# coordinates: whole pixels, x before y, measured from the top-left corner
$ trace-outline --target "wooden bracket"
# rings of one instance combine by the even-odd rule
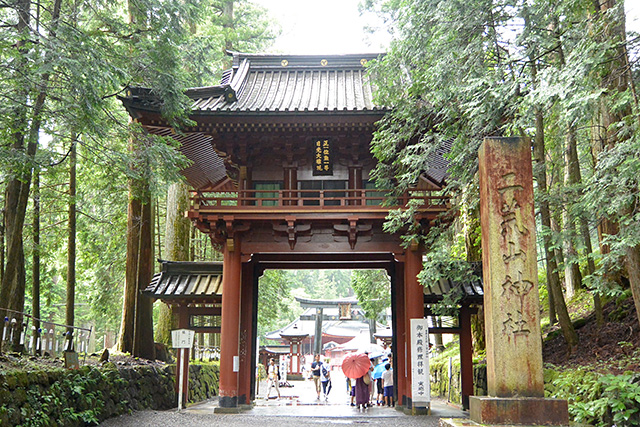
[[[296,219],[292,217],[285,217],[286,224],[273,224],[273,229],[276,234],[276,240],[278,240],[278,234],[285,235],[289,244],[291,250],[294,249],[297,241],[300,237],[304,237],[305,241],[310,241],[311,228],[311,224],[296,224]]]

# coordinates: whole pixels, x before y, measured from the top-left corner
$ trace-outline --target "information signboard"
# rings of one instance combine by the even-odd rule
[[[412,374],[411,379],[412,399],[413,405],[417,404],[430,403],[429,353],[429,345],[428,326],[427,319],[410,319],[411,333],[411,370]]]
[[[184,329],[172,330],[172,348],[191,348],[193,345],[195,333],[193,330]]]

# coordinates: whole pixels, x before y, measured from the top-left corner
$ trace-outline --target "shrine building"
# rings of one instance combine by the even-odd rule
[[[150,133],[174,138],[191,164],[183,173],[193,190],[188,216],[198,230],[208,235],[223,252],[222,278],[217,264],[208,277],[221,280],[214,288],[215,297],[199,299],[187,294],[197,285],[172,286],[166,283],[150,293],[155,299],[171,293],[171,302],[182,308],[180,328],[190,327],[190,316],[204,313],[194,305],[199,301],[210,301],[216,305],[215,313],[221,316],[221,339],[219,405],[228,409],[250,404],[255,398],[256,323],[259,277],[268,269],[384,269],[391,279],[393,359],[398,403],[407,410],[415,409],[412,401],[411,346],[407,344],[411,319],[429,316],[424,287],[418,282],[424,249],[416,244],[403,246],[400,234],[385,233],[383,226],[390,209],[404,209],[409,202],[417,204],[416,220],[425,232],[450,207],[443,193],[447,164],[441,154],[434,154],[430,161],[432,169],[423,171],[412,190],[401,196],[392,208],[383,204],[389,189],[376,189],[371,174],[376,162],[369,149],[376,123],[390,110],[374,102],[372,85],[367,75],[367,63],[379,55],[274,55],[233,53],[232,68],[224,73],[220,85],[189,89],[186,93],[192,100],[190,118],[194,124],[184,129],[175,129],[161,116],[161,101],[148,89],[131,87],[121,99],[132,117]],[[470,327],[468,345],[463,351],[463,363],[471,364]],[[466,387],[468,399],[470,380],[467,370]],[[470,289],[471,294],[481,295],[477,289]]]

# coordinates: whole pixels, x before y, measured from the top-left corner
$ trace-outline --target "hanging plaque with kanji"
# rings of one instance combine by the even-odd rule
[[[329,139],[318,139],[314,141],[314,150],[313,173],[314,176],[333,175],[332,166],[332,161],[331,144]]]

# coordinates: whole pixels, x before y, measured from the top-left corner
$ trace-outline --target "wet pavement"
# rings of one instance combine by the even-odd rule
[[[318,400],[312,380],[290,381],[280,388],[281,397],[277,399],[275,388],[271,388],[270,399],[266,399],[266,382],[261,382],[256,394],[257,398],[252,407],[247,406],[237,414],[216,413],[218,406],[217,399],[193,405],[179,412],[175,410],[165,411],[143,411],[105,421],[101,426],[127,426],[138,427],[145,426],[180,427],[217,425],[234,426],[254,426],[266,427],[273,425],[280,427],[294,427],[324,424],[366,424],[370,425],[411,427],[416,426],[439,426],[439,418],[468,418],[467,413],[440,400],[431,400],[431,415],[411,416],[393,407],[375,406],[375,395],[373,399],[374,406],[362,412],[351,406],[345,378],[339,370],[332,373],[332,388],[326,399],[322,398]]]

